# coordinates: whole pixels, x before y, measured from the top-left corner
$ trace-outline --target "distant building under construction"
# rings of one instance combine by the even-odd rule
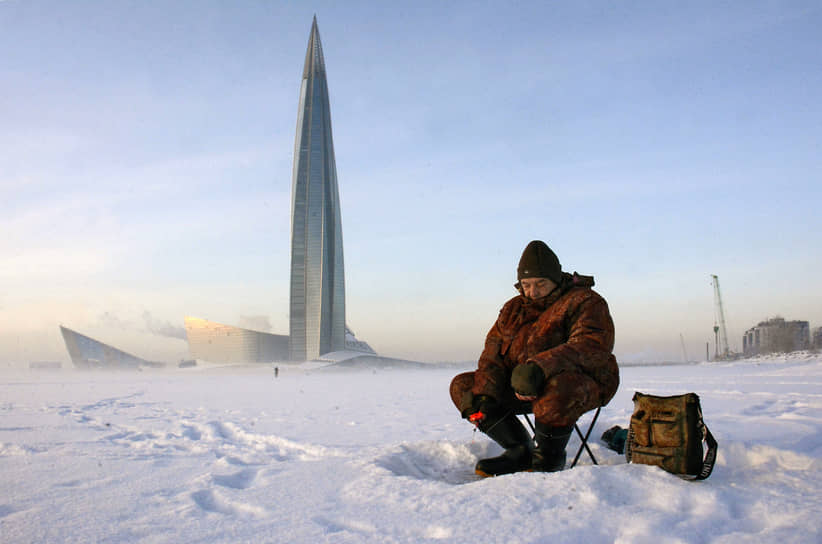
[[[743,350],[744,356],[752,356],[777,352],[786,353],[810,348],[810,329],[808,321],[787,321],[779,316],[759,323],[759,324],[745,332],[743,336]]]

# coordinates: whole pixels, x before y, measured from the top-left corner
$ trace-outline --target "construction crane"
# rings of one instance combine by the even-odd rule
[[[730,352],[728,344],[727,331],[726,327],[723,307],[721,298],[719,282],[717,275],[711,275],[714,292],[714,303],[715,309],[714,330],[716,341],[716,359],[726,359],[730,357]]]

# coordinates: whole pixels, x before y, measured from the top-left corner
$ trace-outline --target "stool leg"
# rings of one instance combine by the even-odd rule
[[[529,427],[531,428],[532,434],[536,434],[536,430],[527,413],[525,414],[523,414]]]
[[[578,426],[575,423],[574,427],[581,440],[581,444],[573,461],[570,467],[572,468],[576,465],[583,450],[583,448],[586,450],[594,465],[598,465],[598,462],[590,449],[587,442],[593,430],[601,409],[601,407],[597,409],[584,437]]]

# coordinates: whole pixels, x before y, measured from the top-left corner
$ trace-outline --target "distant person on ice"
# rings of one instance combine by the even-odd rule
[[[463,373],[452,379],[449,394],[462,415],[505,449],[501,456],[479,460],[475,471],[482,476],[492,476],[528,470],[548,472],[563,470],[566,459],[565,449],[575,422],[583,413],[608,403],[619,386],[619,370],[612,351],[614,343],[614,326],[605,300],[591,288],[594,284],[593,278],[563,272],[557,256],[543,241],[531,241],[525,249],[518,264],[516,289],[521,293],[505,303],[487,337],[476,371]],[[516,414],[534,412],[536,432],[536,447]]]

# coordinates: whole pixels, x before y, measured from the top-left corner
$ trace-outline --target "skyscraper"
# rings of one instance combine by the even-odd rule
[[[192,359],[218,363],[239,364],[281,362],[299,363],[312,360],[341,367],[390,367],[422,364],[379,356],[368,343],[358,339],[345,323],[345,295],[341,217],[331,125],[329,99],[323,53],[315,16],[312,26],[306,55],[299,102],[292,180],[291,279],[290,288],[290,332],[288,336],[243,328],[189,316],[184,319],[187,339]],[[78,367],[133,368],[163,365],[139,358],[60,326],[73,363]]]
[[[290,285],[290,332],[289,355],[292,360],[301,361],[313,359],[325,353],[345,349],[345,296],[341,216],[331,124],[329,98],[325,66],[317,22],[314,16],[306,54],[299,103],[292,178],[291,278]]]

